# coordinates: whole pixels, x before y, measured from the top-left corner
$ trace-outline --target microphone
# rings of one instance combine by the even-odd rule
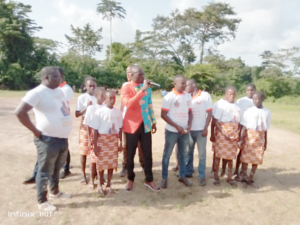
[[[158,87],[161,87],[161,85],[152,81],[150,81],[150,85]]]

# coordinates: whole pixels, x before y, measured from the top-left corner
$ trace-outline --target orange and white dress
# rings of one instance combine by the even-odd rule
[[[101,109],[103,105],[94,104],[96,105],[92,105],[87,108],[86,114],[84,118],[83,125],[85,125],[88,127],[89,127],[90,142],[90,146],[88,146],[89,150],[88,149],[90,156],[90,162],[92,163],[96,163],[96,156],[94,153],[94,131],[93,126],[94,128],[93,119],[97,116],[96,114],[97,110],[99,110]]]
[[[216,141],[214,142],[212,147],[215,152],[215,156],[218,158],[224,158],[222,159],[232,160],[236,158],[236,152],[237,154],[239,131],[240,113],[241,113],[240,109],[236,103],[230,103],[224,100],[220,100],[213,108],[213,116],[220,124],[223,130],[230,138],[226,137],[216,126],[215,131],[215,137]]]
[[[244,112],[241,120],[241,124],[246,127],[246,131],[245,138],[243,144],[243,148],[241,156],[241,162],[246,163],[257,164],[261,165],[263,163],[264,151],[265,141],[265,137],[267,129],[269,129],[270,125],[271,117],[271,111],[266,108],[257,108],[255,105]]]
[[[114,107],[111,109],[104,105],[100,110],[97,110],[95,120],[93,120],[94,126],[93,128],[98,130],[98,135],[97,145],[100,151],[96,159],[96,167],[98,171],[101,171],[109,169],[117,169],[118,165],[118,153],[119,133],[122,128],[123,124],[123,120],[121,111]]]
[[[80,155],[89,155],[91,150],[91,145],[88,144],[88,128],[87,126],[83,124],[83,122],[85,118],[85,113],[82,117],[79,132],[79,151]],[[87,93],[84,93],[78,97],[76,107],[76,111],[80,111],[88,105],[86,104],[90,101],[92,101],[93,105],[96,104],[97,100],[95,96],[92,96]]]

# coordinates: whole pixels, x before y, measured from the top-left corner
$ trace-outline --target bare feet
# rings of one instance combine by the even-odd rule
[[[237,185],[235,181],[236,180],[228,179],[227,178],[227,183],[228,183],[233,187],[237,187]]]
[[[92,180],[90,179],[88,186],[89,188],[93,190],[94,188],[94,184]]]
[[[97,193],[101,196],[99,197],[104,197],[106,193],[105,192],[102,188],[102,186],[97,186]]]
[[[172,167],[173,172],[174,171],[178,171],[179,167],[180,166],[176,165]]]
[[[86,179],[86,177],[83,173],[80,181],[81,184],[86,185],[88,183]]]
[[[115,194],[115,191],[110,187],[106,187],[106,194]]]

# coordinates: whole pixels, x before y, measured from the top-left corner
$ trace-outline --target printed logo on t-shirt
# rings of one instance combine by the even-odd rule
[[[177,99],[174,104],[176,106],[174,107],[179,107],[180,105],[180,104]]]
[[[190,101],[187,101],[187,106],[190,106]]]
[[[115,123],[112,123],[112,127],[108,130],[108,134],[117,134],[118,133],[116,129],[115,128]]]
[[[62,107],[60,109],[63,115],[63,116],[67,117],[65,116],[70,116],[70,111],[69,107],[65,104],[66,103],[62,101]]]
[[[199,100],[195,103],[200,104],[201,104],[201,100]]]

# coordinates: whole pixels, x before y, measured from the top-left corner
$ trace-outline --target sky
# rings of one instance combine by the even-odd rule
[[[237,17],[242,19],[234,40],[230,41],[218,46],[218,51],[227,58],[234,58],[241,57],[244,62],[250,66],[262,64],[259,56],[264,50],[269,50],[275,53],[281,48],[291,48],[295,46],[300,47],[300,0],[221,0],[232,6],[237,14]],[[67,45],[65,34],[72,36],[70,26],[82,27],[88,23],[90,23],[93,29],[103,28],[101,44],[106,48],[109,43],[110,37],[109,22],[101,19],[103,18],[96,13],[96,7],[100,0],[16,0],[32,6],[32,11],[28,16],[44,29],[34,34],[38,37],[52,39],[63,43],[61,51],[66,51]],[[152,30],[152,20],[158,15],[168,16],[176,8],[182,11],[190,7],[199,9],[211,1],[203,0],[153,0],[149,1],[141,0],[117,0],[126,11],[127,14],[124,20],[117,19],[113,21],[113,42],[129,43],[134,41],[136,30],[147,31]],[[98,59],[105,59],[105,50],[95,56]],[[195,54],[200,55],[196,45],[195,45]]]

